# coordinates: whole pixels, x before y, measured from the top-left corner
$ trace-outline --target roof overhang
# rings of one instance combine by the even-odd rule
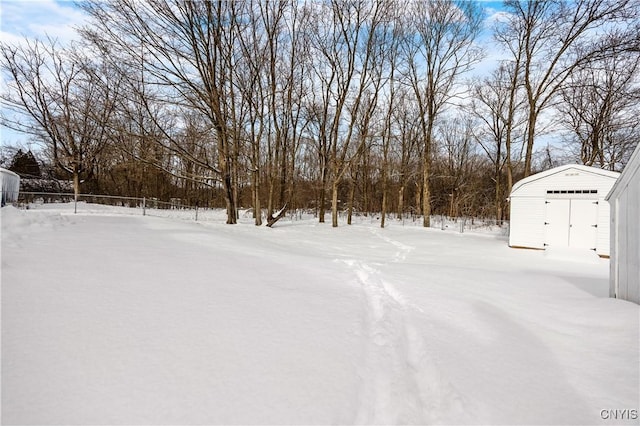
[[[530,176],[519,181],[513,186],[510,196],[512,196],[520,189],[528,184],[538,180],[543,179],[556,174],[563,173],[569,170],[575,170],[612,179],[616,180],[620,177],[620,173],[583,165],[575,164],[569,164],[550,169]]]

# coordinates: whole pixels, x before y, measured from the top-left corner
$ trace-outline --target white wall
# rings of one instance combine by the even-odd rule
[[[610,292],[611,296],[634,302],[640,304],[640,145],[634,153],[630,162],[625,169],[618,183],[609,194],[609,201],[612,206],[611,225],[611,263]]]
[[[544,248],[544,225],[545,205],[543,197],[511,197],[510,227],[509,234],[509,245],[513,247]]]

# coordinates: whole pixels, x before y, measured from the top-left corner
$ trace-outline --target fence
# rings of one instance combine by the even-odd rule
[[[187,205],[176,199],[169,202],[159,200],[155,198],[144,198],[88,194],[78,194],[77,198],[73,193],[20,192],[17,202],[17,207],[27,209],[36,207],[40,205],[49,204],[73,203],[74,213],[81,212],[91,213],[100,210],[100,206],[109,206],[109,212],[129,214],[136,212],[142,215],[149,215],[167,217],[177,217],[197,220],[210,209],[200,209],[196,206]]]
[[[28,209],[47,204],[49,208],[55,208],[55,204],[64,203],[73,203],[74,213],[107,213],[135,214],[195,220],[212,220],[221,221],[226,220],[226,213],[224,209],[212,209],[184,204],[178,198],[168,202],[152,198],[140,198],[132,197],[86,194],[79,194],[76,200],[73,193],[20,192],[17,202],[18,207]],[[444,231],[482,233],[505,236],[509,235],[509,222],[492,219],[484,219],[464,217],[453,218],[441,215],[431,215],[430,220],[430,227]],[[408,213],[399,218],[394,214],[388,215],[386,221],[388,225],[417,226],[422,226],[423,217],[412,213]],[[317,219],[318,211],[314,209],[295,209],[288,212],[287,217],[291,222],[296,221]],[[352,223],[379,223],[381,215],[374,213],[353,212]],[[252,221],[253,213],[252,209],[239,209],[238,218],[247,221]],[[347,221],[347,211],[341,211],[339,215],[341,222]],[[326,214],[325,221],[331,222],[330,212]],[[101,206],[109,206],[109,209],[101,209]]]
[[[504,236],[509,236],[509,221],[484,218],[464,217],[458,217],[454,218],[442,215],[430,215],[430,228],[461,233],[469,232],[489,234]],[[423,216],[415,214],[414,212],[409,212],[399,217],[394,213],[386,215],[386,223],[390,225],[397,224],[404,226],[423,226]],[[380,223],[381,213],[375,213],[353,212],[352,217],[352,223]],[[339,216],[343,221],[347,219],[348,215],[347,211],[340,211]],[[330,220],[330,215],[326,220]]]
[[[500,234],[498,235],[509,236],[509,221],[492,219],[487,219],[467,217],[461,217],[453,218],[441,215],[433,215],[430,219],[430,227],[442,230],[452,230],[461,233],[468,232]]]

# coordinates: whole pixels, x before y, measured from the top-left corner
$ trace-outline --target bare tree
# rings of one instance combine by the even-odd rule
[[[524,175],[528,176],[531,172],[535,137],[537,133],[541,114],[552,105],[553,100],[568,79],[581,65],[610,54],[612,48],[625,50],[638,48],[637,26],[628,24],[637,18],[638,6],[636,0],[580,0],[573,2],[554,0],[536,0],[522,1],[510,0],[505,2],[508,19],[499,23],[495,33],[497,39],[514,57],[515,73],[523,86],[527,99],[528,118],[525,139],[525,154]],[[619,27],[629,25],[628,30],[621,32]]]
[[[303,143],[303,137],[308,123],[303,114],[305,98],[307,97],[310,85],[306,77],[310,70],[310,51],[308,41],[308,34],[304,31],[311,16],[307,8],[301,6],[298,1],[292,0],[285,32],[289,40],[288,56],[283,59],[281,75],[283,79],[280,101],[280,112],[282,135],[284,141],[285,151],[282,156],[281,177],[281,192],[286,193],[280,197],[284,199],[284,205],[295,208],[295,189],[297,164]]]
[[[640,97],[640,56],[621,52],[622,53],[581,67],[567,80],[566,85],[561,89],[562,102],[558,104],[560,122],[572,132],[571,142],[579,149],[579,158],[582,164],[614,170],[621,169],[640,139],[640,126],[637,118],[640,111],[637,104]]]
[[[522,138],[518,137],[519,131],[526,122],[526,115],[522,113],[525,100],[517,89],[513,67],[508,63],[502,63],[491,75],[473,84],[472,89],[472,101],[468,108],[481,125],[474,131],[476,140],[491,162],[494,169],[495,197],[495,211],[497,221],[503,218],[505,197],[510,193],[514,179],[514,162],[518,163],[522,155]],[[506,182],[502,182],[502,176],[506,169]],[[514,145],[516,149],[516,156],[512,156]]]
[[[461,114],[437,122],[434,135],[436,152],[434,169],[438,171],[436,177],[440,180],[443,190],[441,194],[448,202],[448,216],[457,218],[461,213],[461,207],[472,197],[472,193],[477,190],[471,182],[474,171],[474,121],[471,117]]]
[[[2,102],[13,114],[3,118],[3,124],[18,131],[32,135],[45,144],[55,164],[72,177],[75,196],[79,195],[81,180],[92,178],[98,157],[109,141],[110,121],[113,117],[120,86],[120,81],[107,64],[76,55],[69,49],[60,48],[53,39],[47,42],[26,40],[24,44],[14,46],[4,43],[0,44],[0,67],[9,76],[8,89],[2,96]]]
[[[268,193],[267,204],[267,214],[271,217],[276,206],[283,215],[285,207],[291,203],[293,192],[293,181],[296,156],[304,124],[301,116],[303,97],[306,83],[303,77],[308,60],[306,50],[307,36],[302,30],[307,24],[309,9],[291,0],[280,0],[268,3],[256,1],[253,7],[254,21],[253,39],[261,39],[260,43],[254,43],[254,53],[247,59],[258,58],[262,61],[261,73],[264,80],[264,90],[260,97],[264,104],[264,110],[261,118],[266,128],[266,169]]]
[[[93,19],[92,25],[83,29],[84,36],[114,56],[131,58],[132,63],[139,62],[144,69],[146,78],[145,85],[157,87],[157,102],[163,102],[171,108],[176,105],[188,107],[202,115],[209,123],[217,155],[214,163],[204,163],[221,181],[227,212],[227,223],[234,224],[237,220],[237,182],[240,135],[238,98],[234,72],[239,49],[237,41],[241,19],[238,15],[240,4],[233,2],[214,1],[206,2],[151,0],[142,1],[124,0],[105,2],[91,0],[82,3],[82,7]],[[166,137],[170,138],[170,132],[164,132]],[[146,105],[147,98],[140,98]],[[179,146],[174,140],[171,145]],[[163,123],[153,123],[159,127]]]
[[[260,15],[263,22],[267,42],[264,50],[267,57],[267,64],[265,72],[267,76],[268,98],[268,123],[269,129],[267,137],[268,149],[268,157],[267,162],[269,186],[268,207],[268,215],[273,216],[276,192],[278,196],[278,203],[283,209],[287,170],[287,155],[289,130],[283,117],[290,117],[290,113],[282,110],[279,93],[285,87],[293,85],[291,81],[284,81],[283,76],[290,76],[290,74],[282,73],[281,68],[286,57],[293,45],[286,46],[283,37],[285,25],[285,15],[288,11],[288,5],[284,0],[270,3],[261,3],[260,10]]]
[[[422,162],[422,204],[423,226],[428,227],[431,210],[430,201],[431,196],[429,183],[431,168],[434,123],[447,104],[458,94],[456,84],[460,76],[481,59],[481,52],[473,42],[481,29],[482,16],[481,11],[474,2],[457,2],[449,0],[436,1],[412,2],[407,9],[407,35],[404,45],[404,53],[408,66],[406,79],[413,90],[419,114],[421,135],[424,144]]]
[[[391,171],[391,155],[392,143],[394,140],[394,132],[393,118],[396,108],[396,98],[400,85],[400,78],[401,57],[399,53],[400,45],[402,41],[402,33],[398,27],[394,26],[391,30],[386,31],[386,39],[383,44],[383,48],[386,53],[386,60],[388,64],[387,84],[388,90],[383,103],[386,107],[384,114],[380,138],[382,147],[382,160],[381,169],[382,191],[381,214],[381,221],[380,226],[384,229],[388,209],[389,187],[389,183]],[[399,17],[399,9],[391,9],[391,19],[397,21]]]
[[[418,182],[423,145],[421,138],[420,120],[417,108],[407,89],[400,86],[393,109],[392,118],[393,123],[390,153],[395,159],[398,185],[397,202],[397,217],[402,219],[406,205],[405,200],[409,187],[415,187],[416,201],[416,206],[420,206],[420,192]]]
[[[314,67],[318,88],[319,96],[312,104],[312,110],[318,122],[318,144],[322,167],[329,172],[332,196],[332,227],[338,227],[338,193],[339,185],[350,163],[349,153],[357,152],[361,149],[349,150],[355,139],[360,146],[368,139],[362,134],[357,134],[356,129],[358,120],[369,120],[377,104],[378,89],[374,86],[380,82],[372,77],[374,68],[379,60],[379,53],[376,49],[377,42],[376,33],[383,20],[385,6],[389,3],[377,2],[333,0],[330,5],[319,5],[316,10],[313,45],[314,51],[318,53]],[[323,221],[324,205],[324,183],[328,178],[323,171],[323,187],[321,191],[320,221]],[[367,129],[368,125],[362,125],[360,129]]]

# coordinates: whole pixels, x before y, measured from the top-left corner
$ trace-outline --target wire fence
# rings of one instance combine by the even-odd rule
[[[486,218],[464,217],[451,217],[443,215],[431,215],[429,228],[445,231],[463,233],[468,232],[490,234],[505,236],[509,236],[509,221]],[[386,215],[385,223],[391,225],[414,226],[423,227],[423,216],[410,212],[399,216],[394,213]],[[354,212],[352,216],[352,223],[380,223],[381,219],[381,214],[377,213],[372,213]],[[338,214],[341,219],[346,220],[348,216],[347,212],[345,211]]]
[[[227,219],[225,209],[206,208],[187,204],[176,198],[169,201],[162,201],[155,198],[145,198],[89,194],[79,194],[77,198],[71,193],[29,192],[20,192],[15,206],[23,209],[54,208],[59,204],[67,204],[64,208],[68,212],[68,204],[73,203],[73,213],[87,213],[134,214],[191,220],[218,221]],[[469,232],[509,236],[509,221],[466,217],[450,217],[442,215],[431,215],[429,227],[443,231],[462,233]],[[395,214],[386,215],[386,224],[394,226],[423,226],[423,217],[410,212],[399,217]],[[293,222],[318,218],[318,211],[314,209],[290,209],[282,220]],[[377,213],[352,212],[352,223],[380,224],[381,214]],[[253,222],[253,209],[241,208],[238,212],[238,219]],[[346,222],[348,215],[346,211],[340,211],[339,216],[341,222]],[[330,211],[324,219],[330,223],[331,219]],[[261,212],[263,218],[266,218],[266,212]]]
[[[56,204],[66,204],[73,203],[73,213],[93,213],[97,211],[104,212],[105,209],[100,207],[109,207],[108,211],[112,213],[135,214],[168,217],[179,217],[197,220],[211,209],[203,209],[183,203],[180,199],[173,199],[168,202],[159,200],[155,198],[145,198],[89,194],[80,194],[76,197],[73,193],[24,192],[20,192],[16,204],[18,208],[29,209],[44,205],[49,205],[54,208]]]
[[[458,217],[454,218],[442,215],[433,215],[430,219],[430,227],[446,231],[456,231],[460,233],[468,232],[481,233],[491,233],[505,236],[509,236],[509,221],[484,218],[464,217]]]

